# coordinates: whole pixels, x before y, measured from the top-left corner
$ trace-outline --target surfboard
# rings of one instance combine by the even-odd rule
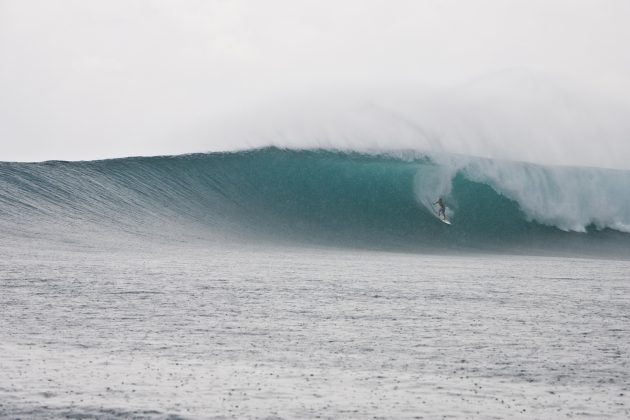
[[[436,217],[442,222],[448,225],[451,225],[451,222],[447,219],[442,219],[439,215],[435,214]]]

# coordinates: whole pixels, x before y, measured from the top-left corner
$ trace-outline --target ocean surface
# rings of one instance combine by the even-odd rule
[[[270,148],[238,152],[80,162],[0,163],[0,418],[543,418],[629,418],[630,404],[630,171],[571,167],[553,167],[456,155],[425,155],[408,151],[373,152],[303,151]],[[451,227],[438,221],[432,203],[443,196]]]

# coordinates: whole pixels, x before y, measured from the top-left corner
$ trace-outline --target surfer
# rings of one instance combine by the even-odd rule
[[[432,204],[434,205],[438,205],[438,217],[440,217],[443,219],[441,220],[446,220],[445,210],[445,206],[443,201],[441,197],[437,200],[438,201]]]

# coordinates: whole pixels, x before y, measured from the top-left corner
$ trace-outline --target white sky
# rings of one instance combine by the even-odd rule
[[[452,105],[475,125],[462,103],[474,106],[485,131],[501,134],[501,150],[513,150],[505,156],[516,159],[524,149],[523,141],[543,145],[555,136],[562,139],[554,147],[561,156],[564,149],[585,147],[581,156],[559,162],[624,167],[621,155],[630,156],[628,98],[630,95],[630,0],[0,0],[0,160],[88,159],[232,149],[263,144],[251,130],[247,140],[221,135],[211,128],[227,119],[248,125],[248,118],[259,110],[267,112],[271,105],[326,92],[334,99],[336,91],[432,89],[432,96],[425,96],[422,108],[406,107],[406,116],[421,108],[424,115],[440,114],[431,128],[446,137],[453,122],[443,118]],[[571,91],[570,98],[592,98],[607,111],[587,126],[580,116],[593,113],[581,104],[578,111],[563,112],[559,126],[548,115],[539,129],[528,133],[536,139],[507,135],[520,127],[538,125],[541,115],[536,100],[521,108],[516,95],[489,95],[477,88],[476,100],[450,100],[453,90],[470,80],[484,80],[507,70],[544,76],[544,87],[553,79]],[[529,113],[507,130],[507,116],[499,130],[487,121],[502,118],[503,101],[517,114]],[[414,146],[412,141],[381,140],[380,147]],[[463,147],[466,139],[458,139],[454,147],[466,152],[484,153],[474,147]],[[440,98],[440,111],[428,110],[426,98]],[[494,101],[485,115],[477,106],[482,101]],[[577,138],[582,127],[591,134],[582,140]],[[604,147],[596,150],[592,142],[603,139]]]

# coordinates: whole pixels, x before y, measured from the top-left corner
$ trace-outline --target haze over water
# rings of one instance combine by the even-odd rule
[[[296,2],[277,0],[254,5],[245,1],[65,1],[58,4],[40,0],[4,1],[0,3],[0,54],[6,58],[0,70],[0,160],[90,159],[244,149],[265,146],[405,149],[434,150],[527,161],[630,169],[624,157],[630,154],[628,134],[630,54],[623,40],[630,38],[626,22],[630,6],[623,0],[495,1],[394,1]]]

